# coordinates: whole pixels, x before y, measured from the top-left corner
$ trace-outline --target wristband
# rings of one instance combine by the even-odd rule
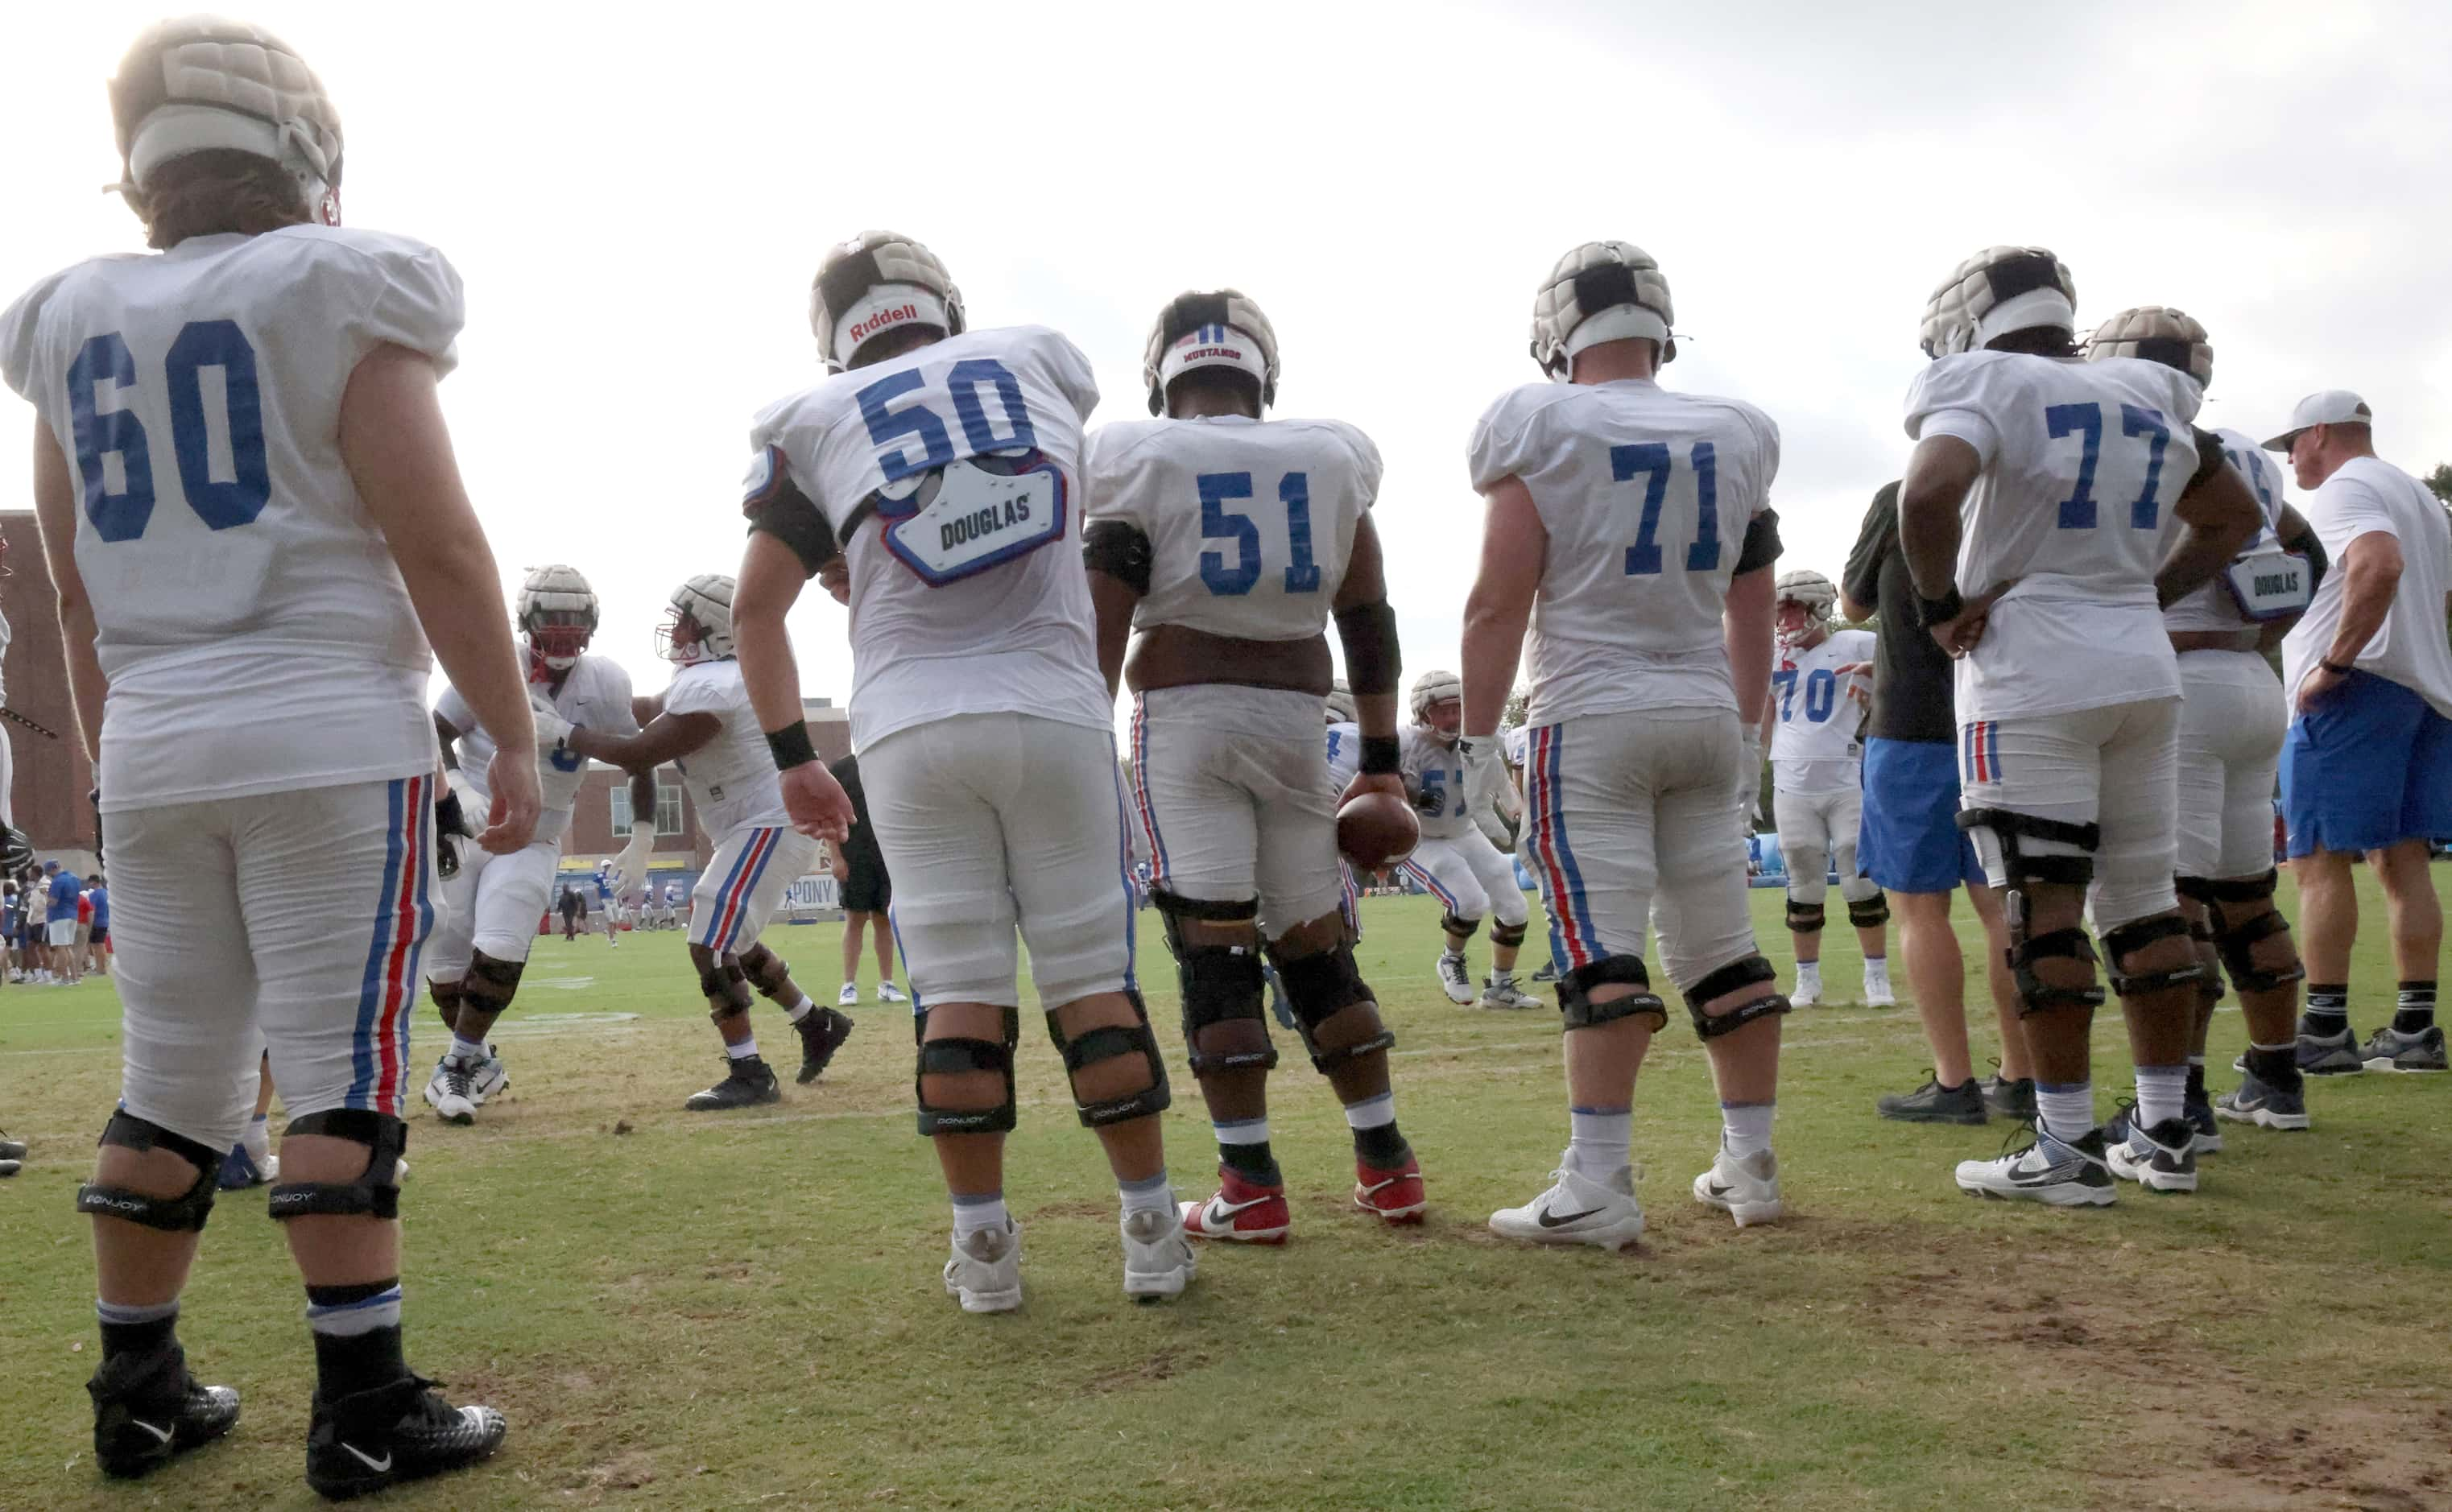
[[[2318,665],[2322,669],[2339,676],[2349,676],[2357,670],[2354,664],[2348,665],[2337,663],[2329,659],[2320,659]]]
[[[782,729],[764,733],[778,771],[785,771],[818,760],[804,720],[797,720]]]
[[[1928,628],[1958,618],[1964,611],[1963,598],[1953,584],[1943,596],[1936,598],[1918,598],[1919,626]]]
[[[464,808],[458,793],[445,786],[442,796],[435,801],[434,811],[437,832],[443,835],[465,836],[471,834],[467,827]]]
[[[1359,773],[1368,776],[1397,775],[1400,770],[1400,742],[1397,736],[1366,736],[1361,737]]]

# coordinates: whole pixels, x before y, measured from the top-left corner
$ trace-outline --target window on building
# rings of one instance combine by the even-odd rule
[[[660,836],[675,836],[683,834],[682,788],[678,784],[659,781],[655,833]],[[616,783],[610,792],[611,832],[618,837],[628,835],[633,820],[628,784],[624,781]]]

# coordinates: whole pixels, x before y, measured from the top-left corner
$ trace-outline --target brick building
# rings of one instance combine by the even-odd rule
[[[92,768],[77,732],[56,610],[56,598],[43,555],[34,515],[29,510],[0,511],[0,539],[8,576],[0,577],[0,611],[10,626],[9,644],[0,667],[8,710],[51,733],[47,735],[17,719],[1,720],[14,758],[10,815],[42,856],[58,858],[90,872],[99,841],[97,817],[88,797],[94,786]]]

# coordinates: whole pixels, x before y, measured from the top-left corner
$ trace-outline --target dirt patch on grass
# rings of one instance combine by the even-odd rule
[[[1206,1364],[1208,1357],[1201,1353],[1170,1348],[1158,1350],[1143,1361],[1100,1372],[1084,1382],[1081,1390],[1094,1394],[1129,1389],[1171,1379],[1181,1371],[1196,1368]]]

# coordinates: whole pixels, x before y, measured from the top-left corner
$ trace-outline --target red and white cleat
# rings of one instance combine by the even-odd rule
[[[1282,1187],[1263,1187],[1251,1182],[1232,1168],[1220,1166],[1221,1188],[1205,1202],[1180,1204],[1184,1233],[1195,1238],[1271,1245],[1284,1244],[1290,1227],[1290,1211]]]
[[[1354,1193],[1355,1205],[1363,1211],[1374,1214],[1389,1225],[1411,1225],[1420,1223],[1427,1205],[1425,1189],[1417,1160],[1409,1155],[1401,1170],[1382,1170],[1356,1162],[1357,1179]]]

